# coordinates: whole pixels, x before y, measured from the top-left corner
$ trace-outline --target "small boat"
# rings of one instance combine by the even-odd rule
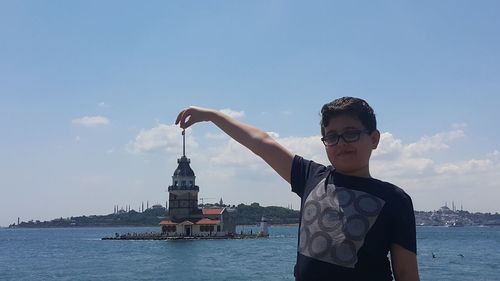
[[[450,221],[446,223],[446,226],[449,227],[463,227],[464,225],[462,221],[458,220],[452,220],[454,221]]]

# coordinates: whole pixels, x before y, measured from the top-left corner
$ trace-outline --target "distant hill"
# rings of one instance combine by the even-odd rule
[[[48,221],[35,221],[31,220],[27,222],[22,222],[18,225],[11,225],[8,227],[36,228],[53,227],[88,227],[111,226],[158,226],[160,221],[167,216],[167,210],[163,207],[148,208],[143,212],[138,212],[133,210],[129,211],[120,211],[117,213],[105,215],[99,215],[83,216],[64,218],[59,218]],[[231,212],[231,215],[235,216],[236,223],[241,225],[244,224],[256,224],[264,215],[270,224],[290,224],[299,222],[299,211],[289,209],[275,206],[263,207],[256,203],[250,205],[240,204],[237,206],[229,206],[216,204],[212,205],[204,205],[201,207],[225,207],[235,209],[235,212]]]
[[[241,204],[237,206],[236,218],[237,224],[244,225],[252,225],[261,220],[262,216],[264,216],[270,224],[294,224],[299,223],[300,215],[300,211],[294,210],[287,208],[279,207],[275,206],[263,207],[258,204],[260,203],[253,203],[249,205]]]
[[[48,221],[34,221],[22,222],[18,225],[14,224],[8,227],[40,228],[47,227],[85,227],[108,226],[158,226],[160,221],[167,216],[167,210],[159,205],[153,207],[148,209],[143,212],[137,212],[133,210],[127,212],[122,210],[114,214],[102,215],[81,216],[66,218],[59,218]],[[288,224],[295,224],[299,223],[300,215],[300,211],[294,210],[287,208],[275,206],[264,207],[259,205],[259,203],[253,203],[249,205],[242,204],[229,206],[228,205],[212,204],[199,205],[203,208],[225,207],[233,211],[228,213],[233,216],[237,225],[255,225],[264,216],[271,225]],[[446,207],[443,207],[436,211],[415,211],[416,224],[421,226],[468,225],[500,225],[500,214],[484,213],[471,213],[467,211],[453,211]]]
[[[15,227],[22,227],[27,228],[31,227],[35,228],[52,227],[68,227],[113,226],[157,226],[162,218],[164,218],[166,214],[166,209],[162,207],[160,208],[150,208],[142,212],[137,212],[133,210],[127,212],[123,211],[113,214],[103,215],[79,216],[77,217],[61,218],[54,219],[50,221],[35,221],[31,220],[27,222],[22,222]],[[9,226],[14,227],[14,225]]]

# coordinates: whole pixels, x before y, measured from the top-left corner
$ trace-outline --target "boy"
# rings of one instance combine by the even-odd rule
[[[291,184],[292,190],[301,197],[301,216],[297,260],[294,272],[296,280],[356,280],[392,280],[392,273],[397,281],[419,281],[416,257],[416,240],[415,221],[411,199],[403,190],[389,183],[372,178],[369,171],[369,161],[372,150],[376,149],[381,135],[376,127],[375,114],[367,102],[359,98],[343,97],[324,105],[321,110],[321,132],[327,155],[332,166],[327,167],[293,154],[283,147],[266,133],[258,129],[242,123],[217,111],[196,107],[190,107],[181,111],[175,121],[182,128],[186,128],[197,122],[211,121],[231,137],[262,158],[284,179]],[[391,263],[386,255],[391,252]]]

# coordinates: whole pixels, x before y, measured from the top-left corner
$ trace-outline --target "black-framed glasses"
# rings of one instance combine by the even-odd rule
[[[346,143],[350,143],[355,142],[359,140],[362,133],[366,133],[369,134],[369,130],[348,130],[341,134],[331,134],[321,138],[322,143],[323,142],[325,146],[331,146],[336,145],[339,143],[340,137]]]

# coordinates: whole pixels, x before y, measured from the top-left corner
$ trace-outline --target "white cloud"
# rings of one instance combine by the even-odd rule
[[[145,129],[141,130],[134,140],[127,145],[127,151],[131,153],[144,153],[161,151],[165,151],[169,153],[182,153],[182,136],[181,134],[182,130],[177,125],[171,125],[159,124],[155,127],[150,129]],[[186,129],[186,146],[192,148],[196,148],[198,145],[192,137],[188,137],[192,129]]]
[[[500,161],[500,151],[496,150],[495,149],[492,153],[488,154],[488,157],[495,159]]]
[[[217,173],[217,178],[223,180],[231,185],[241,185],[244,181],[253,186],[248,188],[254,189],[258,186],[257,190],[261,192],[268,192],[259,188],[265,189],[266,186],[271,187],[277,185],[282,185],[287,186],[286,182],[282,181],[278,175],[262,159],[251,152],[246,148],[232,139],[227,140],[229,141],[223,143],[216,149],[209,151],[205,151],[208,153],[206,166],[215,171],[223,171],[223,173]],[[290,137],[280,138],[278,134],[274,132],[268,132],[269,135],[277,140],[282,145],[291,151],[291,152],[324,164],[328,163],[324,149],[324,145],[320,142],[320,136],[302,137]],[[293,195],[285,197],[288,198],[293,197]]]
[[[303,157],[325,165],[330,165],[326,155],[325,147],[321,141],[321,135],[315,135],[317,136],[299,137],[288,137],[277,139],[280,143],[293,153],[294,153]]]
[[[328,163],[324,147],[320,140],[321,136],[301,137],[290,137],[280,138],[279,134],[272,132],[268,132],[268,134],[293,153],[295,153],[307,158],[324,164]],[[243,146],[232,139],[229,139],[224,146],[219,148],[214,156],[210,157],[212,163],[219,165],[238,166],[245,168],[258,166],[258,165],[262,164],[262,160]]]
[[[229,139],[225,146],[221,147],[218,153],[209,158],[211,163],[220,166],[225,166],[233,168],[241,167],[248,168],[255,168],[261,164],[259,158],[241,145],[232,139]]]
[[[373,153],[373,158],[382,159],[388,159],[386,160],[396,159],[401,153],[403,149],[403,145],[401,140],[397,139],[390,133],[386,132],[381,133],[380,141],[377,149]]]
[[[235,111],[231,109],[225,108],[227,109],[222,109],[219,111],[234,118],[239,118],[244,117],[245,114],[244,111]]]
[[[475,209],[483,209],[483,202],[491,201],[490,196],[500,196],[500,187],[497,183],[500,175],[500,158],[496,150],[491,153],[477,159],[464,159],[453,161],[436,161],[433,154],[437,151],[449,149],[454,140],[465,137],[463,126],[453,126],[451,131],[439,133],[430,137],[423,137],[414,143],[406,144],[389,133],[382,134],[380,145],[373,155],[371,165],[372,174],[377,177],[394,183],[404,188],[407,192],[416,197],[417,206],[426,209],[436,209],[445,201],[455,200],[468,203],[469,207],[474,206]]]
[[[72,122],[74,125],[78,125],[86,127],[94,127],[104,125],[108,125],[110,122],[108,118],[101,116],[84,116],[84,117],[73,119]]]
[[[98,102],[98,107],[103,108],[107,108],[112,107],[110,105],[104,102],[100,102],[99,104]]]
[[[471,160],[458,162],[456,163],[446,163],[440,166],[436,167],[436,174],[447,174],[451,175],[455,174],[456,175],[465,173],[476,172],[486,171],[495,163],[491,160],[487,159],[477,160],[473,159]]]
[[[435,151],[442,150],[449,148],[448,143],[449,142],[454,140],[465,136],[463,129],[457,129],[447,132],[439,133],[435,135],[430,137],[424,136],[418,141],[414,143],[409,144],[405,149],[405,153],[409,153],[409,156],[413,156],[420,155]]]

